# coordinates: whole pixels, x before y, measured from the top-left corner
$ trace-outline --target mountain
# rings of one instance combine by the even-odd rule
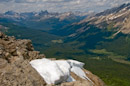
[[[87,17],[87,18],[77,23],[73,23],[73,24],[63,28],[57,31],[59,33],[63,33],[58,35],[67,36],[66,41],[70,42],[75,41],[79,42],[80,43],[84,43],[84,45],[80,46],[80,48],[84,48],[85,52],[89,52],[89,49],[104,49],[110,52],[113,52],[117,54],[125,56],[127,58],[129,58],[130,54],[129,53],[130,40],[129,41],[130,37],[130,17],[130,4],[124,4],[118,7],[114,8],[113,8],[97,14],[96,15],[91,17]]]
[[[77,21],[77,22],[84,18],[84,17],[88,15],[80,12],[72,13],[73,12],[60,13],[48,12],[46,9],[45,11],[37,12],[30,12],[18,13],[11,11],[6,12],[2,14],[1,14],[0,18],[0,22],[1,28],[0,30],[4,32],[9,35],[13,35],[17,38],[24,38],[31,39],[33,42],[35,48],[41,51],[42,48],[42,51],[47,48],[52,44],[56,42],[57,43],[62,42],[62,40],[60,39],[64,38],[51,33],[53,33],[58,29],[60,29],[65,26]]]
[[[106,10],[102,12],[96,14],[96,16],[99,16],[104,15],[104,16],[112,13],[116,13],[125,8],[129,7],[130,3],[126,4],[122,4],[121,6],[115,7],[111,9]]]
[[[57,86],[56,84],[58,84],[58,86],[86,86],[93,86],[91,85],[98,86],[105,86],[104,82],[98,77],[90,72],[84,69],[83,68],[84,63],[79,62],[77,61],[71,60],[65,61],[67,60],[55,60],[47,59],[46,60],[45,55],[41,54],[40,55],[38,51],[34,51],[34,49],[32,45],[30,40],[26,40],[26,39],[23,40],[19,39],[15,39],[15,37],[11,37],[4,34],[0,32],[0,85],[3,86],[13,86],[17,85],[24,86],[47,86],[49,83],[49,86]],[[71,78],[69,79],[66,81],[69,76]],[[71,72],[70,74],[70,70],[68,68],[71,68]],[[72,79],[73,77],[73,81],[72,83]],[[47,70],[50,69],[49,71]]]
[[[30,12],[18,13],[11,11],[6,12],[2,14],[1,14],[0,18],[0,22],[4,22],[13,23],[18,25],[23,26],[30,28],[37,29],[41,29],[45,31],[48,31],[54,29],[59,29],[65,26],[66,25],[76,22],[78,22],[87,16],[88,14],[83,13],[79,12],[80,13],[75,12],[75,13],[70,12],[60,13],[48,12],[46,9],[45,11],[37,12]]]
[[[130,32],[129,25],[130,17],[129,12],[130,14],[130,4],[128,3],[129,4],[124,4],[118,7],[111,9],[105,11],[98,14],[95,15],[97,16],[87,19],[86,19],[80,22],[80,23],[89,22],[89,24],[91,24],[95,25],[100,28],[104,28],[112,26],[110,27],[114,28],[117,28],[117,30],[113,29],[118,32],[115,34],[115,35],[119,33],[120,32],[122,32],[124,34],[129,34]],[[112,28],[108,28],[109,30]]]
[[[122,32],[124,34],[128,34],[130,33],[129,29],[130,31],[129,27],[130,27],[129,25],[130,17],[129,15],[130,11],[129,12],[130,8],[130,4],[128,3],[129,4],[124,4],[118,7],[117,7],[110,9],[104,11],[100,13],[98,13],[91,17],[88,17],[77,23],[70,25],[71,26],[66,27],[60,31],[64,30],[66,32],[73,29],[70,29],[70,28],[75,26],[76,29],[74,29],[76,31],[70,31],[72,32],[65,35],[70,35],[74,33],[74,32],[76,33],[80,32],[79,33],[83,31],[84,32],[85,32],[87,28],[85,27],[88,25],[93,25],[97,27],[97,28],[104,29],[108,29],[110,31],[111,29],[115,31],[118,32],[115,35],[120,32]],[[118,28],[116,29],[112,29],[113,28]],[[69,29],[67,29],[65,28],[67,28]],[[68,27],[69,27],[71,27],[69,28]]]
[[[29,27],[29,28],[40,29],[44,30],[48,32],[50,32],[52,30],[59,29],[69,24],[73,23],[77,21],[77,22],[84,18],[84,16],[77,16],[72,13],[68,12],[69,13],[59,13],[61,14],[57,13],[52,13],[41,15],[41,14],[34,17],[28,20],[25,20],[25,25]]]

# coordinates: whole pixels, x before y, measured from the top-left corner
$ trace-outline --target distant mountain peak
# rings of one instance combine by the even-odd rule
[[[125,8],[126,8],[130,9],[130,3],[125,3],[117,7],[111,8],[113,9],[108,9],[102,12],[96,14],[96,16],[104,16],[112,13],[116,13]]]
[[[12,15],[19,14],[19,13],[12,11],[8,11],[3,14],[8,15]]]
[[[41,10],[39,13],[39,15],[46,15],[50,13],[46,10],[45,11]]]

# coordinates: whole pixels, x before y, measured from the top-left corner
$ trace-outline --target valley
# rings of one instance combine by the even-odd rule
[[[47,11],[43,11],[38,14],[36,13],[32,13],[26,14],[28,13],[19,14],[15,13],[10,15],[10,12],[4,14],[4,18],[0,16],[0,25],[2,26],[0,30],[1,30],[5,33],[11,36],[15,36],[18,39],[31,39],[34,47],[35,47],[35,49],[40,51],[40,52],[45,54],[47,58],[68,59],[72,59],[80,61],[82,61],[86,64],[85,67],[101,78],[107,85],[108,86],[130,86],[130,32],[130,28],[129,24],[130,20],[130,4],[124,4],[122,5],[105,11],[97,14],[93,16],[88,15],[84,16],[78,16],[71,13],[60,14],[56,13],[48,13]],[[12,16],[15,15],[14,14],[20,17],[17,18]]]

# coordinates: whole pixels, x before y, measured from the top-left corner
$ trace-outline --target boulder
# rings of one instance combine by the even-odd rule
[[[7,61],[2,59],[0,59],[0,62],[2,61],[2,63],[0,63],[0,81],[0,86],[44,86],[46,85],[45,81],[41,77],[31,66],[29,63],[29,61],[19,58],[16,58],[18,59],[14,59],[16,60],[10,63],[7,63]]]

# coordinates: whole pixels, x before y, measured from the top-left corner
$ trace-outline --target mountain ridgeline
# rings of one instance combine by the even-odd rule
[[[35,12],[31,12],[19,13],[11,11],[7,11],[9,12],[2,13],[0,16],[0,21],[6,23],[11,23],[21,26],[23,26],[34,29],[41,29],[45,31],[48,31],[54,29],[59,29],[68,24],[75,23],[73,22],[78,22],[87,16],[89,14],[76,12],[74,13],[70,12],[60,13],[52,13],[47,11]]]

